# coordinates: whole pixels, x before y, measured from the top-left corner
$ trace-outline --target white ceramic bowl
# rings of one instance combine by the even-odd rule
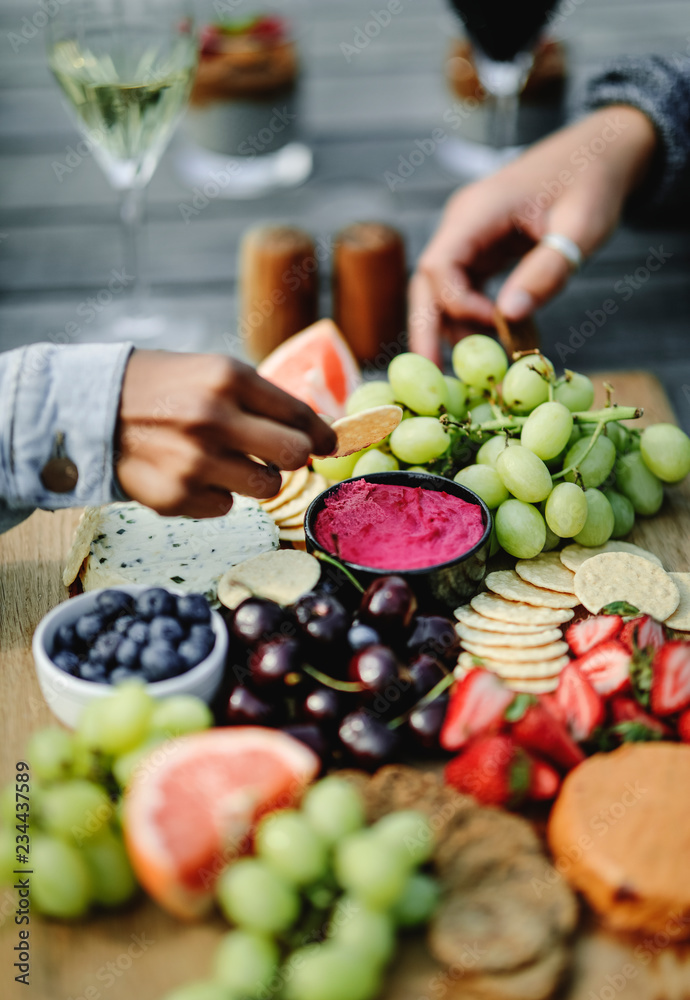
[[[113,692],[113,685],[83,680],[68,674],[54,664],[49,654],[53,649],[55,634],[61,625],[75,622],[80,616],[95,609],[96,599],[101,590],[94,590],[65,601],[48,613],[39,624],[33,636],[32,649],[39,685],[49,707],[64,724],[72,728],[76,727],[83,707],[95,699],[102,698]],[[211,623],[216,639],[214,647],[206,659],[186,672],[170,679],[147,684],[147,691],[155,698],[164,698],[172,695],[192,694],[209,703],[220,686],[224,670],[228,644],[228,633],[222,617],[212,609]],[[151,587],[140,585],[121,585],[103,589],[121,590],[135,596]],[[171,593],[181,595],[184,591],[168,587]]]

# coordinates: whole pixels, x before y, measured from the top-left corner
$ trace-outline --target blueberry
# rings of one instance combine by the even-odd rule
[[[77,636],[84,644],[88,646],[92,645],[101,632],[105,630],[106,623],[102,616],[97,613],[89,613],[78,618],[75,624],[75,632]]]
[[[149,621],[155,617],[163,615],[174,615],[176,610],[176,604],[175,597],[162,588],[151,588],[141,593],[137,599],[136,604],[136,614],[145,621]]]
[[[112,627],[115,632],[121,635],[126,635],[131,624],[137,620],[130,614],[125,614],[116,619]]]
[[[207,624],[211,618],[210,608],[207,599],[201,593],[191,593],[177,597],[177,615],[179,620],[187,624]]]
[[[78,675],[80,664],[80,660],[76,653],[70,650],[59,650],[52,658],[54,663],[58,668],[71,675]]]
[[[148,641],[149,635],[149,625],[144,622],[135,620],[130,626],[127,631],[127,637],[142,645]]]
[[[123,666],[131,670],[137,669],[140,664],[140,654],[142,646],[130,637],[125,637],[117,648],[116,656],[116,660],[119,666]]]
[[[96,640],[89,653],[89,660],[93,663],[101,663],[108,669],[114,662],[117,651],[123,640],[123,637],[112,631],[101,634]]]
[[[206,656],[212,650],[215,644],[215,634],[212,628],[207,625],[193,625],[190,629],[189,638],[196,643],[203,647],[206,651]]]
[[[151,621],[150,625],[149,638],[151,642],[159,640],[164,640],[176,645],[185,637],[185,630],[178,620],[169,616],[158,616]]]
[[[177,650],[170,644],[159,639],[158,641],[147,646],[141,651],[140,658],[142,673],[147,681],[152,682],[164,680],[176,676],[185,670],[185,665]]]
[[[54,642],[54,648],[57,650],[63,650],[74,651],[76,647],[80,645],[80,643],[76,636],[74,623],[60,625],[56,632]]]
[[[108,678],[107,672],[105,666],[101,663],[95,663],[90,661],[86,661],[80,665],[79,675],[82,679],[90,681],[103,683],[107,682]]]
[[[131,612],[133,605],[133,598],[128,594],[123,591],[115,590],[105,590],[97,595],[96,600],[96,609],[107,619],[112,620],[123,614]]]
[[[116,685],[132,679],[140,679],[139,674],[129,669],[125,666],[119,666],[113,669],[108,678],[111,684]]]
[[[181,643],[178,649],[178,653],[186,669],[193,667],[204,660],[208,654],[207,649],[196,640],[189,638]]]

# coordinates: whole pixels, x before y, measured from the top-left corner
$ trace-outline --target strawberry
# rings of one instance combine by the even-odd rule
[[[445,769],[445,781],[461,793],[471,795],[479,802],[485,805],[518,805],[529,795],[532,777],[532,762],[528,755],[514,743],[510,736],[503,734],[478,736],[463,753],[448,763]]]
[[[611,717],[614,723],[613,730],[615,734],[621,738],[623,742],[641,742],[671,737],[672,732],[668,726],[644,710],[634,698],[619,695],[612,698],[610,704]]]
[[[529,792],[529,798],[535,801],[553,800],[560,789],[561,779],[557,771],[549,764],[537,758],[532,758],[532,768]]]
[[[690,704],[690,643],[680,640],[667,642],[656,654],[653,661],[650,704],[653,712],[658,715],[668,715],[684,709]]]
[[[590,682],[580,671],[573,661],[562,670],[557,690],[552,697],[561,712],[561,721],[567,725],[571,735],[577,743],[589,739],[604,719],[604,702]],[[548,701],[546,706],[550,708]]]
[[[611,640],[596,647],[574,661],[577,668],[587,679],[598,694],[605,699],[621,691],[629,685],[630,681],[629,675],[631,660],[631,656],[622,644],[617,640]]]
[[[579,657],[601,643],[616,637],[623,626],[622,618],[618,615],[597,615],[582,620],[571,625],[565,633],[565,638],[574,654]]]
[[[624,624],[619,636],[619,640],[631,654],[635,648],[644,649],[651,645],[656,653],[666,641],[666,637],[663,625],[648,615],[643,615],[632,619]]]
[[[475,736],[488,730],[499,728],[503,721],[504,712],[515,696],[500,680],[496,675],[480,667],[469,672],[454,689],[447,709],[443,726],[440,735],[440,744],[444,749],[452,751],[461,749]]]
[[[512,723],[511,734],[516,743],[525,749],[534,752],[568,771],[585,759],[584,753],[571,737],[566,728],[546,707],[540,700],[528,695],[518,695],[506,713],[507,720]]]
[[[677,724],[678,735],[681,741],[688,743],[690,743],[690,707],[682,713],[679,718]]]

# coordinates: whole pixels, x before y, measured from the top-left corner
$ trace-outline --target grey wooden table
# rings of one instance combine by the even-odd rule
[[[247,226],[262,220],[297,222],[325,241],[341,226],[365,217],[389,221],[404,231],[411,267],[432,231],[447,197],[458,183],[431,155],[392,193],[383,176],[438,126],[453,134],[443,116],[452,103],[441,69],[457,24],[443,0],[403,0],[402,9],[369,45],[348,58],[341,49],[371,17],[372,0],[292,0],[299,20],[305,74],[299,127],[315,154],[314,174],[303,187],[255,200],[235,201],[218,198],[185,224],[180,207],[191,195],[176,173],[174,160],[184,139],[176,138],[149,186],[146,271],[155,293],[207,321],[207,335],[188,349],[218,349],[233,338],[236,327],[237,246]],[[103,287],[121,260],[116,198],[90,155],[66,172],[59,169],[79,140],[45,64],[45,30],[18,44],[15,39],[40,7],[29,0],[0,0],[0,348],[61,336],[66,322],[74,321],[80,303]],[[539,317],[546,351],[559,361],[559,347],[611,296],[620,308],[565,363],[579,369],[645,368],[660,375],[681,422],[690,430],[690,352],[687,346],[690,286],[687,280],[690,237],[679,212],[671,220],[653,219],[647,227],[624,227]],[[685,52],[690,42],[690,1],[681,0],[565,0],[555,34],[566,42],[574,83],[619,52]],[[614,289],[643,265],[652,247],[672,256],[626,298]],[[328,314],[328,259],[323,266],[323,314]],[[199,0],[200,15],[208,21],[215,15],[212,0]]]

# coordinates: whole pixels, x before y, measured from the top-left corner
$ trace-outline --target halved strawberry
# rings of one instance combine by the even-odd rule
[[[635,645],[638,649],[645,649],[651,645],[656,653],[667,639],[663,625],[648,615],[643,615],[630,620],[623,625],[618,639],[630,653],[634,652]]]
[[[507,720],[512,723],[511,734],[516,743],[525,749],[531,751],[565,769],[569,770],[584,760],[584,753],[571,737],[566,728],[547,708],[539,699],[528,695],[518,695],[506,714]]]
[[[688,743],[690,743],[690,708],[684,711],[679,717],[677,725],[678,735],[681,741]]]
[[[446,783],[462,793],[473,796],[478,802],[487,805],[518,805],[530,794],[533,765],[530,757],[506,734],[480,735],[462,753],[447,764],[444,773]]]
[[[624,623],[619,635],[618,639],[628,652],[632,654],[636,643],[636,632],[637,628],[644,616],[638,616]]]
[[[547,801],[555,798],[560,787],[561,781],[560,775],[551,765],[540,759],[532,757],[532,770],[529,791],[529,798],[535,801]]]
[[[605,699],[625,689],[630,683],[629,675],[631,660],[631,656],[622,644],[616,640],[611,640],[596,647],[574,661],[576,667],[587,679],[598,694]]]
[[[580,742],[587,740],[603,722],[605,713],[603,700],[587,678],[582,673],[574,661],[564,667],[560,675],[558,687],[552,698],[556,702],[574,740]]]
[[[491,729],[498,729],[502,723],[504,712],[515,696],[500,680],[496,675],[481,668],[476,668],[468,673],[453,690],[440,735],[440,744],[444,749],[452,751],[460,749],[475,736]]]
[[[680,640],[667,642],[654,656],[650,702],[652,711],[659,715],[668,715],[682,710],[690,704],[690,643]]]
[[[671,737],[672,733],[671,729],[660,720],[645,711],[634,698],[619,695],[612,698],[610,704],[611,717],[614,724],[614,732],[623,742],[644,741]]]
[[[576,657],[582,655],[601,643],[616,637],[621,629],[623,624],[622,618],[618,615],[596,615],[582,620],[571,625],[565,633],[565,638]]]

